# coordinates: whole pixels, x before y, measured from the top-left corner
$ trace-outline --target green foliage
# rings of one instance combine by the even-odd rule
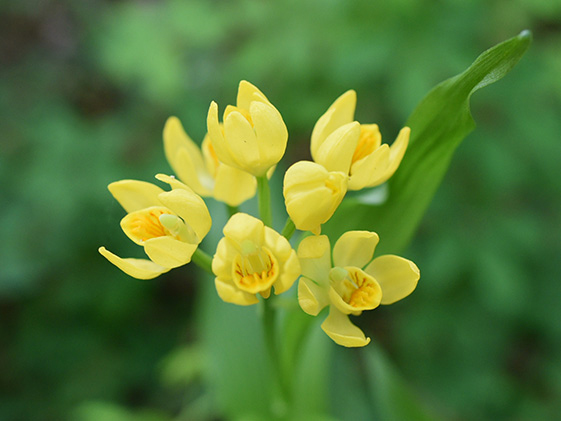
[[[118,272],[95,252],[100,244],[130,257],[142,254],[117,229],[123,213],[105,189],[109,182],[124,178],[152,179],[152,174],[169,171],[162,151],[161,130],[168,115],[179,115],[191,137],[199,141],[204,137],[207,106],[212,99],[232,102],[236,83],[244,77],[260,86],[282,113],[291,133],[286,163],[309,158],[308,143],[312,125],[338,95],[351,87],[358,91],[357,119],[379,123],[385,139],[391,139],[414,107],[435,84],[462,70],[478,53],[528,27],[536,39],[523,61],[502,81],[472,98],[477,131],[459,147],[406,255],[420,265],[422,277],[417,291],[404,301],[361,318],[362,327],[382,347],[397,370],[384,366],[391,375],[369,380],[374,357],[347,352],[334,367],[325,362],[332,351],[317,324],[310,327],[316,336],[302,344],[300,337],[307,320],[287,321],[284,332],[291,345],[284,361],[289,367],[303,349],[298,409],[309,404],[318,420],[328,411],[339,419],[369,419],[376,407],[365,403],[372,384],[378,390],[397,382],[393,373],[399,372],[408,382],[404,393],[371,393],[392,403],[418,396],[445,419],[554,419],[561,411],[561,354],[559,238],[561,223],[561,168],[558,164],[561,98],[560,10],[558,2],[544,0],[442,1],[222,1],[23,1],[0,4],[0,115],[1,237],[0,304],[0,419],[164,419],[168,414],[179,420],[219,419],[227,414],[244,416],[250,393],[263,397],[268,381],[264,354],[255,359],[244,353],[240,341],[260,352],[260,326],[254,324],[254,312],[219,303],[210,281],[191,268],[177,269],[151,283],[137,283]],[[211,254],[224,220],[216,218],[213,236],[202,245]],[[200,361],[210,367],[202,379],[196,374]],[[391,414],[392,405],[379,402],[376,408]],[[379,246],[392,248],[386,233]],[[259,401],[255,413],[270,411]],[[404,245],[409,226],[398,240]]]
[[[338,209],[337,215],[332,218],[329,226],[337,228],[333,238],[338,238],[343,232],[353,229],[367,229],[377,232],[383,240],[378,248],[377,253],[398,253],[404,249],[413,235],[449,166],[452,155],[461,142],[475,126],[470,110],[469,99],[474,92],[500,79],[508,73],[529,47],[531,36],[527,30],[518,36],[502,43],[485,52],[464,72],[438,85],[422,100],[405,124],[413,130],[407,152],[397,172],[389,181],[389,197],[381,206],[363,204],[358,200],[350,200]],[[353,219],[347,216],[352,213]]]

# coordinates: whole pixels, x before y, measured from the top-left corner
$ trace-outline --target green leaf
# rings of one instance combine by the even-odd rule
[[[349,230],[356,229],[366,229],[378,232],[381,239],[377,253],[397,253],[407,245],[419,224],[447,169],[454,152],[461,142],[474,128],[475,124],[470,111],[470,97],[476,91],[500,79],[510,71],[527,50],[531,42],[531,32],[523,31],[519,35],[493,47],[479,56],[469,68],[462,73],[439,84],[421,101],[408,120],[407,125],[412,129],[409,147],[398,170],[388,183],[389,191],[389,198],[384,204],[377,206],[360,202],[357,198],[347,199],[327,225],[325,231],[334,238]]]

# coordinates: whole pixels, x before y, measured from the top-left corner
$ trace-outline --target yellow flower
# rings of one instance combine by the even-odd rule
[[[419,269],[412,261],[393,255],[383,255],[372,260],[374,251],[379,239],[377,233],[365,231],[349,231],[341,236],[333,248],[333,268],[329,239],[324,235],[307,237],[299,244],[298,255],[302,270],[302,276],[299,281],[298,296],[300,306],[307,313],[316,317],[324,307],[329,306],[329,314],[321,327],[337,344],[349,347],[366,346],[370,341],[359,328],[349,320],[349,315],[360,315],[362,311],[374,309],[380,304],[391,304],[406,297],[415,289],[420,276]]]
[[[211,217],[203,200],[187,186],[172,177],[161,175],[155,177],[170,185],[173,190],[165,191],[151,183],[134,180],[123,180],[112,183],[107,187],[128,214],[121,220],[121,226],[125,234],[137,244],[142,246],[149,259],[121,258],[102,247],[99,248],[99,252],[122,271],[133,277],[140,279],[151,279],[173,268],[189,263],[194,252],[211,227]]]
[[[322,166],[313,162],[305,161],[300,161],[291,166],[285,173],[283,191],[287,211],[297,229],[311,231],[315,234],[321,233],[321,225],[329,220],[343,199],[347,190],[347,175],[341,172],[329,172]]]
[[[287,240],[271,228],[267,227],[259,220],[249,215],[242,213],[237,213],[230,218],[223,230],[224,236],[218,243],[217,250],[212,262],[212,270],[216,276],[215,283],[218,294],[223,301],[241,305],[250,305],[258,302],[257,294],[261,294],[264,298],[268,298],[274,285],[275,294],[279,294],[288,290],[300,274],[300,265],[296,254]]]
[[[222,126],[218,121],[218,105],[213,101],[210,106],[207,119],[208,133],[212,144],[219,160],[228,165],[257,176],[264,176],[269,169],[278,163],[284,154],[288,137],[287,129],[280,113],[256,87],[246,81],[241,81],[238,89],[237,106],[227,106],[224,113]]]
[[[313,130],[311,138],[311,151],[314,161],[322,165],[329,171],[342,171],[349,175],[348,190],[359,190],[366,187],[373,187],[381,184],[388,180],[396,171],[405,153],[409,141],[410,129],[406,126],[400,131],[397,138],[390,148],[387,144],[382,144],[381,135],[377,124],[360,124],[354,120],[354,115],[356,103],[356,94],[354,90],[349,90],[337,99],[317,122]]]
[[[179,179],[191,188],[198,194],[204,197],[212,196],[217,200],[224,202],[231,206],[237,206],[255,195],[257,183],[254,177],[248,173],[220,162],[207,134],[200,149],[185,132],[179,120],[175,117],[170,117],[165,124],[163,135],[166,158]]]

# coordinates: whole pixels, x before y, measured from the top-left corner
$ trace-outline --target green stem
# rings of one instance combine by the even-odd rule
[[[272,370],[272,374],[275,381],[276,390],[278,391],[277,398],[273,403],[273,412],[280,416],[284,416],[287,410],[288,397],[288,386],[285,380],[282,369],[276,333],[276,312],[272,304],[271,298],[262,300],[263,306],[262,320],[263,324],[263,331],[266,347],[268,352]]]
[[[237,206],[226,205],[227,209],[228,215],[229,218],[233,216],[235,214],[239,212],[239,207]]]
[[[290,240],[294,233],[296,229],[296,228],[294,223],[290,217],[288,217],[284,227],[281,233],[287,240]]]
[[[191,261],[193,262],[201,268],[211,274],[212,274],[212,256],[208,254],[198,247],[192,256]]]
[[[257,178],[258,188],[258,202],[259,214],[261,219],[265,225],[271,227],[272,225],[272,215],[270,199],[270,190],[268,180],[266,175]]]

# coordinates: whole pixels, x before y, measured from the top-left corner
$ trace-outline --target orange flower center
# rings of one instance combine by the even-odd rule
[[[361,125],[361,130],[357,146],[356,147],[352,159],[351,164],[353,164],[361,159],[362,159],[372,153],[379,145],[380,140],[378,130],[375,130],[370,127],[366,127],[363,125]]]
[[[166,208],[153,207],[145,210],[128,214],[123,220],[122,223],[123,229],[138,242],[142,243],[149,239],[169,235],[169,231],[164,227],[160,221],[160,216],[164,214],[174,214]]]
[[[279,268],[278,261],[268,248],[264,247],[258,247],[252,243],[242,244],[242,253],[238,254],[234,259],[233,266],[233,279],[237,286],[242,290],[253,294],[261,292],[265,292],[270,288],[277,278],[279,274]]]
[[[348,267],[344,268],[336,268],[332,269],[330,276],[333,285],[337,292],[346,303],[357,310],[365,310],[372,309],[378,306],[381,296],[381,289],[377,282],[370,276],[358,268]]]

